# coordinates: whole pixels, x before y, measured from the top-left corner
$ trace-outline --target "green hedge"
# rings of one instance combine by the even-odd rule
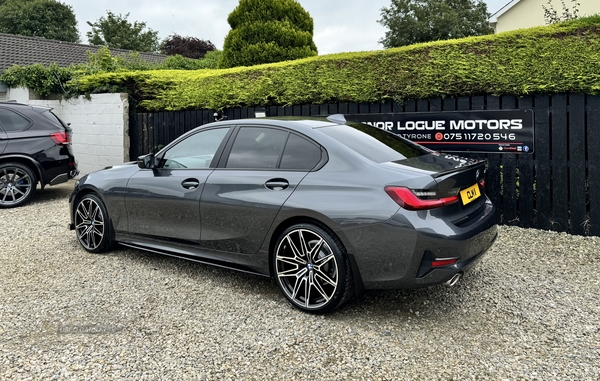
[[[548,26],[521,30],[494,35],[428,43],[380,51],[338,54],[250,67],[242,67],[223,70],[120,72],[91,75],[72,81],[70,85],[80,92],[93,93],[112,87],[128,89],[137,96],[141,107],[150,110],[177,110],[203,108],[217,109],[238,106],[284,105],[341,102],[379,102],[391,99],[401,102],[410,99],[491,94],[496,95],[509,94],[518,96],[535,93],[573,92],[595,94],[600,91],[600,15]]]
[[[109,72],[161,70],[189,70],[212,69],[216,68],[222,51],[209,51],[203,59],[192,59],[177,55],[169,56],[161,63],[156,64],[147,62],[140,57],[139,53],[131,52],[127,56],[119,55],[113,56],[108,48],[100,47],[97,53],[87,52],[88,63],[73,64],[68,67],[59,67],[55,62],[46,67],[41,64],[36,64],[24,66],[14,65],[0,75],[0,80],[10,87],[24,87],[32,90],[43,97],[52,94],[61,94],[66,98],[76,97],[81,94],[76,86],[68,86],[67,82],[83,76]],[[95,92],[108,91],[120,91],[131,92],[130,88],[107,83],[96,89]]]

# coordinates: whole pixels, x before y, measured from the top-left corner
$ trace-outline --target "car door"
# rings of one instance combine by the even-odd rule
[[[157,157],[157,167],[150,169],[142,169],[130,178],[127,186],[126,199],[126,206],[128,218],[128,234],[195,245],[199,244],[201,231],[200,208],[200,198],[207,178],[218,161],[218,156],[222,150],[230,130],[229,126],[200,131],[178,142]]]
[[[217,169],[211,173],[207,180],[201,201],[202,243],[207,248],[243,254],[251,254],[257,252],[261,246],[272,223],[281,207],[307,173],[319,163],[323,154],[319,146],[303,136],[281,129],[270,127],[240,126],[233,142],[229,144],[230,149],[228,155],[223,157]]]

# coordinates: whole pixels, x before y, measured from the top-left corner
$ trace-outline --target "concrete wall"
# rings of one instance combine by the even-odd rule
[[[28,103],[30,94],[30,90],[23,88],[8,88],[7,95],[7,99],[10,100],[14,100],[21,103]]]
[[[497,18],[495,29],[496,33],[523,28],[546,25],[545,23],[543,6],[548,7],[548,0],[520,0],[499,16]],[[578,0],[579,6],[577,7],[579,11],[578,16],[582,17],[600,13],[600,0]],[[552,0],[551,3],[559,16],[563,14],[563,8],[560,0]],[[571,0],[565,0],[565,4],[571,11],[573,7]]]
[[[10,89],[9,97],[18,101],[29,104],[53,108],[53,112],[57,115],[66,123],[70,123],[73,130],[73,149],[80,172],[80,176],[105,167],[120,164],[129,160],[129,106],[127,94],[96,94],[91,96],[91,100],[87,100],[83,97],[69,100],[31,100],[32,96],[27,95],[28,91],[23,89]]]

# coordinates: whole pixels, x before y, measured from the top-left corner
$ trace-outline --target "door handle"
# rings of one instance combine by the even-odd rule
[[[285,179],[280,178],[276,178],[274,179],[268,180],[265,184],[266,187],[273,190],[281,190],[285,189],[289,187],[289,182]]]
[[[183,188],[188,189],[193,189],[197,188],[200,184],[200,182],[196,179],[185,179],[181,184]]]

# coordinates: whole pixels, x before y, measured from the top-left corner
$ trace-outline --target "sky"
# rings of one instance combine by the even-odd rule
[[[152,0],[58,0],[72,6],[77,19],[82,43],[88,43],[86,32],[91,30],[86,21],[95,22],[109,10],[116,14],[130,14],[128,18],[129,22],[140,21],[146,22],[147,27],[159,32],[160,40],[174,34],[189,36],[211,41],[218,49],[222,49],[224,39],[230,29],[226,17],[238,5],[239,0]],[[386,29],[377,22],[380,18],[381,8],[390,6],[392,0],[299,0],[299,2],[312,16],[315,24],[314,39],[320,55],[343,52],[379,50],[384,48],[377,42],[385,35]],[[484,0],[488,5],[488,13],[494,13],[511,0]]]

